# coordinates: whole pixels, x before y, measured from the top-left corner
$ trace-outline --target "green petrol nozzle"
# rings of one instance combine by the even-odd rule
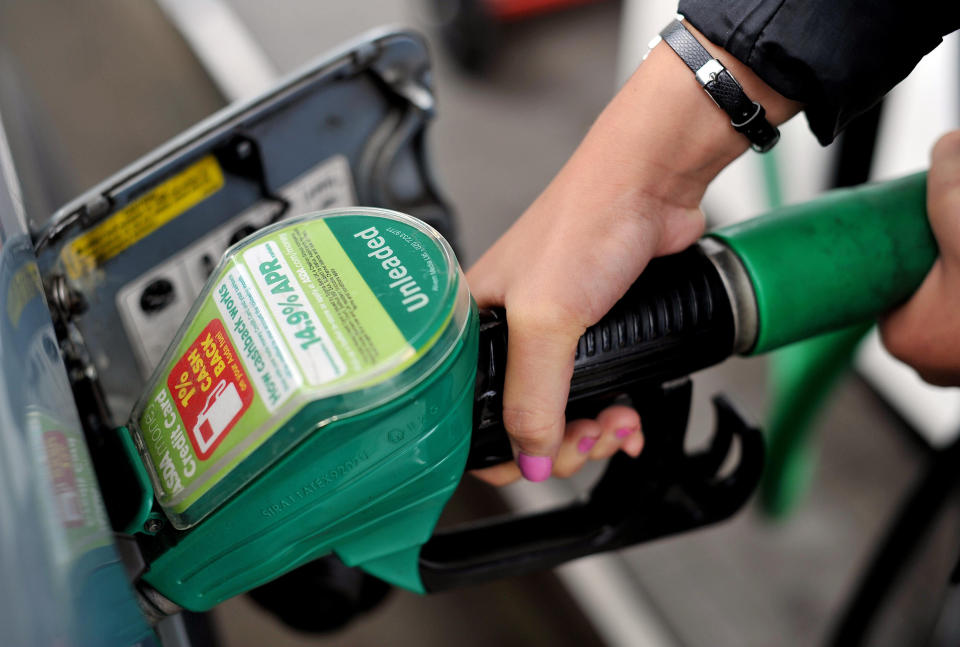
[[[411,554],[430,537],[439,514],[461,477],[469,446],[477,346],[477,313],[451,247],[432,228],[406,215],[375,209],[350,209],[291,219],[264,229],[232,247],[221,260],[133,411],[128,428],[146,471],[164,529],[142,541],[150,567],[141,581],[180,606],[201,610],[267,581],[312,558],[336,551],[343,561],[412,589],[422,589]]]
[[[586,331],[578,346],[567,412],[571,418],[594,414],[617,399],[629,397],[642,414],[647,445],[639,459],[617,455],[585,500],[548,512],[437,532],[437,520],[465,471],[512,459],[500,412],[509,327],[503,310],[478,312],[451,247],[432,228],[409,216],[381,209],[347,208],[307,215],[268,226],[230,248],[215,270],[135,407],[123,436],[143,477],[145,506],[127,530],[136,534],[147,565],[137,586],[153,610],[181,607],[202,611],[323,555],[336,554],[343,562],[407,589],[425,592],[546,568],[579,557],[681,532],[726,519],[747,502],[763,471],[763,444],[759,433],[723,398],[715,400],[717,433],[707,450],[689,456],[683,443],[690,403],[690,374],[737,354],[757,353],[875,316],[905,299],[920,283],[936,253],[924,211],[924,175],[890,183],[840,192],[713,233],[681,254],[655,260],[606,317]],[[733,472],[719,473],[733,443],[740,445]]]
[[[400,214],[374,210],[352,210],[346,213],[303,218],[261,232],[230,249],[217,269],[133,412],[131,430],[146,461],[158,502],[172,525],[181,530],[192,528],[282,456],[317,430],[388,404],[436,372],[452,354],[471,351],[464,347],[475,324],[469,294],[450,246],[424,224]],[[361,443],[337,464],[350,467],[359,461],[376,461],[377,452]],[[274,503],[260,514],[279,513],[283,505]],[[468,377],[456,381],[459,391],[467,391]]]

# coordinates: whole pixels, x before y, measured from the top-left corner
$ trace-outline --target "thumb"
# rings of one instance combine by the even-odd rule
[[[960,291],[960,131],[955,131],[942,137],[933,148],[927,182],[927,204],[930,223],[939,246],[939,257],[916,293],[903,305],[882,319],[880,329],[884,344],[894,356],[913,366],[924,379],[934,384],[945,385],[956,384],[960,374],[960,306],[957,296]]]
[[[908,302],[881,319],[880,330],[883,342],[892,355],[912,366],[925,381],[942,386],[955,385],[960,374],[960,337],[956,334],[960,326],[960,304],[955,297],[960,286],[960,277],[953,276],[948,265],[941,258],[935,264],[921,286]]]
[[[521,473],[529,481],[542,481],[550,476],[554,460],[562,442],[565,424],[564,414],[574,362],[574,355],[579,336],[584,332],[576,320],[524,306],[507,306],[508,346],[503,403],[503,420],[511,440]]]
[[[960,129],[942,136],[933,148],[927,182],[927,204],[930,223],[938,244],[940,256],[950,273],[955,273],[960,266]]]

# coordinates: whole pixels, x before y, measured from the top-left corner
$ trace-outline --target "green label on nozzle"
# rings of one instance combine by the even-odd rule
[[[179,515],[232,472],[309,401],[367,387],[399,373],[426,350],[449,319],[440,310],[451,305],[441,303],[450,267],[441,247],[427,233],[402,220],[366,215],[348,215],[296,221],[252,238],[231,250],[209,282],[191,319],[155,373],[145,399],[135,409],[134,419],[161,506]],[[257,465],[243,469],[246,478]]]

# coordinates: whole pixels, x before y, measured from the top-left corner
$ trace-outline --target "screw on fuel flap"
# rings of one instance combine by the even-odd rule
[[[149,283],[144,289],[139,301],[141,309],[144,313],[150,314],[158,312],[164,309],[174,301],[176,294],[173,283],[169,279],[161,277]]]
[[[88,304],[83,294],[70,286],[65,276],[56,273],[49,280],[47,286],[47,296],[51,304],[65,322],[86,312],[88,308]]]
[[[145,533],[153,535],[159,532],[163,528],[164,524],[161,518],[152,517],[145,521],[143,529]]]

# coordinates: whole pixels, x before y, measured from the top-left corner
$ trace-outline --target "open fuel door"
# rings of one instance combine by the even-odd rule
[[[425,129],[434,107],[427,50],[419,35],[403,32],[370,34],[285,79],[277,88],[253,100],[226,108],[61,209],[35,238],[41,271],[62,325],[66,349],[102,391],[107,410],[119,423],[129,412],[225,248],[267,224],[310,211],[359,204],[400,210],[430,223],[449,240],[456,240],[449,211],[436,188],[425,157]]]

